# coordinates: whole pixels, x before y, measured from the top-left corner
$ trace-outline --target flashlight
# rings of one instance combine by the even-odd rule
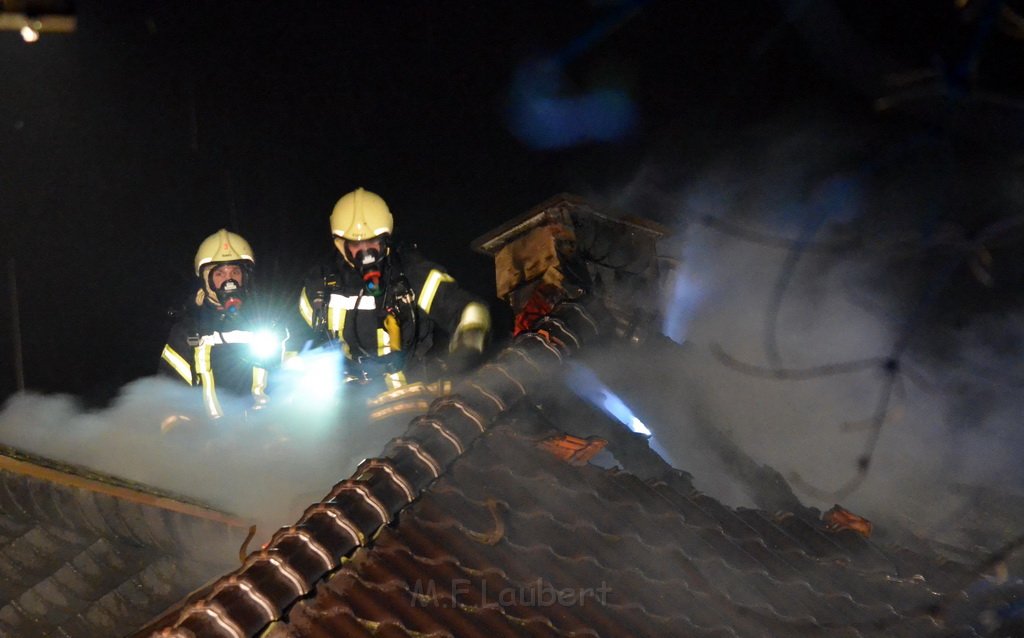
[[[280,337],[272,330],[268,329],[262,329],[255,332],[252,336],[249,342],[250,351],[254,358],[261,360],[265,359],[269,359],[280,353],[281,343]]]

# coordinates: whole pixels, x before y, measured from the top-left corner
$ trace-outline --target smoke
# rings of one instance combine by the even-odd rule
[[[215,420],[182,408],[196,403],[195,390],[176,381],[151,376],[127,384],[107,409],[85,411],[75,398],[63,395],[16,394],[8,400],[0,414],[0,442],[29,453],[126,479],[257,522],[257,541],[265,541],[276,528],[293,523],[307,506],[322,499],[334,484],[350,476],[362,459],[379,455],[386,442],[399,433],[396,424],[366,424],[361,407],[365,398],[356,390],[343,388],[337,401],[297,394],[295,402],[279,393],[267,409],[248,413],[231,405],[226,417]]]
[[[1020,289],[1021,240],[1013,219],[1024,203],[1012,159],[962,154],[941,140],[891,134],[864,123],[789,119],[744,134],[743,145],[724,143],[699,172],[690,172],[665,186],[673,167],[644,167],[627,187],[596,198],[617,209],[653,217],[678,231],[662,252],[682,261],[658,302],[665,314],[663,333],[686,347],[614,348],[591,361],[599,376],[622,396],[654,434],[652,443],[674,466],[692,473],[698,488],[733,505],[752,505],[751,493],[723,461],[706,427],[722,433],[757,462],[771,465],[789,479],[804,503],[826,509],[836,502],[885,526],[963,543],[1000,544],[1024,521],[1024,468],[1018,460],[1024,437],[1019,420],[1024,411],[1022,348],[1024,327]],[[997,522],[978,510],[981,497],[995,496],[1003,509]],[[1003,527],[1007,516],[1018,524]]]
[[[753,505],[750,490],[723,461],[707,427],[722,433],[753,459],[782,471],[806,503],[826,509],[836,502],[874,521],[934,536],[994,494],[1024,502],[1024,471],[1017,454],[1024,444],[1022,382],[1021,241],[1009,222],[1024,203],[1024,187],[1013,171],[1015,159],[959,155],[940,140],[893,134],[859,123],[790,119],[739,133],[685,173],[670,165],[649,165],[612,194],[590,194],[595,201],[672,226],[678,232],[662,249],[682,264],[654,304],[665,310],[664,334],[686,346],[641,348],[621,346],[588,358],[588,364],[653,433],[652,445],[674,466],[692,473],[698,488],[733,505]],[[169,427],[168,419],[194,400],[193,390],[162,379],[146,378],[127,385],[109,409],[86,412],[69,396],[15,395],[0,413],[0,441],[9,446],[157,487],[260,522],[262,536],[288,523],[404,429],[407,419],[390,426],[368,426],[360,415],[361,396],[344,396],[337,406],[275,399],[267,411],[210,421],[195,413]],[[955,526],[954,538],[996,544],[1006,536],[988,515],[970,530]],[[859,463],[870,461],[860,482]],[[1002,223],[1005,232],[985,234]],[[775,379],[771,371],[794,372]]]

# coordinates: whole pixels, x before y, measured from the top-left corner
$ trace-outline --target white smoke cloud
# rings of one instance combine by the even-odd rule
[[[592,363],[600,376],[623,395],[654,434],[653,444],[675,466],[693,473],[698,488],[733,505],[751,505],[749,492],[736,481],[696,424],[704,421],[725,434],[756,462],[769,464],[788,477],[800,475],[793,487],[805,503],[827,509],[836,501],[863,516],[934,536],[980,493],[1001,495],[1019,505],[1024,486],[1019,450],[1024,448],[1021,345],[1024,334],[1024,309],[1009,300],[996,312],[972,303],[963,289],[981,282],[942,277],[941,269],[957,256],[954,248],[930,261],[916,258],[927,248],[925,237],[908,243],[917,228],[927,226],[933,203],[949,217],[961,212],[936,185],[927,156],[857,174],[857,165],[868,164],[862,149],[850,143],[857,127],[841,135],[822,123],[790,124],[789,132],[778,129],[762,146],[725,147],[704,172],[686,177],[673,189],[650,178],[668,172],[645,167],[631,184],[613,194],[592,196],[621,210],[650,215],[676,228],[681,236],[664,248],[683,263],[666,302],[665,335],[688,341],[686,349],[617,349]],[[872,433],[869,423],[889,379],[881,363],[900,340],[909,337],[909,347],[899,355],[900,371],[865,481],[848,495],[830,496],[855,478]],[[764,378],[723,362],[713,354],[716,346],[740,362],[771,369],[771,333],[783,369],[800,370],[877,358],[877,363],[854,372],[794,379]],[[771,332],[769,314],[791,250],[781,239],[810,241],[791,272]],[[831,253],[817,249],[824,244],[842,244],[853,230],[867,238],[861,246]],[[952,330],[943,312],[952,299],[964,298],[960,325]],[[986,541],[1006,540],[1006,530],[987,529],[984,521],[969,523],[993,535]],[[938,302],[923,301],[928,285],[939,285]],[[1020,190],[1004,181],[1002,195]]]
[[[63,395],[18,394],[11,397],[0,412],[0,443],[25,452],[102,472],[205,504],[258,523],[257,541],[266,540],[277,527],[292,524],[305,507],[320,500],[336,482],[349,477],[361,459],[378,455],[387,441],[398,433],[393,426],[366,426],[344,403],[356,404],[364,398],[343,390],[342,404],[318,404],[305,397],[303,404],[276,402],[265,410],[246,414],[240,411],[215,420],[182,408],[196,403],[196,390],[168,378],[149,377],[127,384],[107,409],[84,411],[75,398]],[[168,428],[168,417],[185,416]]]

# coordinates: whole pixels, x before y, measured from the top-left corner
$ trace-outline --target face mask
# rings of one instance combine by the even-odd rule
[[[223,309],[229,315],[235,315],[241,310],[244,300],[244,293],[243,289],[239,283],[233,279],[227,279],[217,291],[217,297],[220,301]]]
[[[365,288],[367,293],[373,296],[377,296],[382,293],[381,278],[381,256],[379,251],[373,247],[356,252],[352,260],[357,266],[362,276]]]
[[[353,257],[353,261],[361,271],[376,267],[381,258],[380,252],[375,248],[368,248],[357,251]]]

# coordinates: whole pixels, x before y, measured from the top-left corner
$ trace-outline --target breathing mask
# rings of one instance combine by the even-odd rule
[[[251,284],[251,270],[244,264],[224,263],[209,267],[202,274],[204,282],[203,290],[197,300],[198,304],[203,299],[229,318],[238,316],[248,296],[248,291]],[[222,270],[226,267],[238,266],[226,271]]]
[[[381,282],[384,259],[386,255],[386,244],[382,241],[374,245],[360,246],[352,253],[345,255],[360,273],[367,293],[373,296],[378,296],[384,292]],[[348,246],[344,249],[348,252]]]
[[[244,303],[245,292],[240,283],[233,279],[226,279],[216,291],[216,296],[219,301],[221,306],[227,314],[233,316],[238,314]]]

